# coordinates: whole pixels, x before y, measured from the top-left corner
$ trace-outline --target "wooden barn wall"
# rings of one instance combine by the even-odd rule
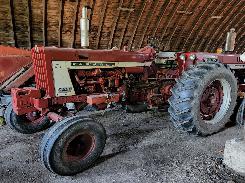
[[[235,49],[237,53],[245,52],[245,0],[202,0],[198,1],[194,0],[0,0],[0,44],[16,46],[17,47],[30,48],[37,44],[39,45],[80,48],[80,19],[82,12],[82,8],[85,4],[91,7],[88,14],[91,20],[90,27],[90,48],[95,49],[109,49],[113,47],[117,47],[121,48],[126,45],[133,50],[138,49],[146,45],[149,38],[156,38],[158,44],[162,50],[208,51],[214,51],[219,47],[224,47],[226,35],[230,28],[235,28],[237,33],[237,43]]]
[[[9,2],[5,0],[0,0],[0,34],[0,43],[10,45],[14,45],[14,41],[13,28],[12,23],[11,10]]]

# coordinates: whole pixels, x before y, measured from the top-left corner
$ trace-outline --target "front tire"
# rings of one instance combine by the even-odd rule
[[[171,117],[171,120],[176,128],[180,129],[180,130],[196,134],[204,135],[208,135],[212,134],[221,130],[229,120],[232,114],[236,104],[237,94],[237,81],[234,76],[233,73],[222,64],[215,62],[202,62],[191,68],[185,72],[183,74],[177,81],[176,85],[172,89],[172,95],[169,100],[170,106],[168,111]]]
[[[42,131],[46,129],[51,126],[50,120],[49,120],[47,116],[41,116],[37,113],[39,112],[24,114],[26,115],[17,115],[13,110],[12,104],[10,103],[7,107],[5,113],[5,119],[8,126],[12,129],[20,133],[27,134],[31,134]]]
[[[47,169],[54,173],[61,175],[73,175],[79,173],[93,165],[103,151],[106,141],[106,134],[105,130],[101,124],[95,122],[90,118],[82,116],[76,116],[67,118],[53,126],[44,136],[41,145],[41,157],[44,164]]]

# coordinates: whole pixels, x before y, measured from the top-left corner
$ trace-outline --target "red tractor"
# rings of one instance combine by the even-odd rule
[[[22,133],[32,133],[43,130],[49,127],[51,122],[58,122],[44,136],[41,147],[41,156],[45,166],[52,172],[62,175],[71,175],[82,171],[92,165],[103,151],[106,140],[106,134],[102,125],[97,123],[87,116],[75,115],[76,112],[82,110],[87,104],[98,109],[103,109],[110,105],[120,103],[130,111],[135,112],[142,111],[142,108],[162,108],[169,101],[169,113],[174,124],[178,129],[198,134],[207,135],[218,131],[223,128],[232,114],[236,104],[238,85],[240,91],[243,91],[243,70],[245,66],[239,55],[231,55],[200,53],[177,54],[177,60],[157,56],[153,48],[147,47],[135,52],[112,50],[97,50],[52,48],[34,47],[32,51],[32,55],[36,86],[35,88],[12,88],[12,103],[7,107],[6,119],[10,127]],[[73,110],[73,117],[68,113]]]
[[[244,73],[245,65],[240,54],[222,54],[200,53],[184,53],[179,56],[183,70],[181,77],[176,80],[175,86],[171,89],[172,95],[169,100],[170,107],[169,108],[169,113],[174,126],[181,130],[197,134],[206,135],[212,134],[221,130],[230,119],[235,108],[238,94],[244,92],[244,81],[245,77]]]
[[[4,120],[3,119],[4,113],[7,105],[11,100],[10,92],[11,88],[27,86],[31,86],[34,82],[34,75],[31,58],[31,51],[5,46],[0,46],[0,121]]]

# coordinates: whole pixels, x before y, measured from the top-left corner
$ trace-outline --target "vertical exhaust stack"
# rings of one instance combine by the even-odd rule
[[[89,25],[88,12],[87,14],[88,7],[86,6],[84,6],[82,10],[82,16],[80,20],[80,24],[81,36],[81,47],[84,48],[88,48],[89,46]]]
[[[225,52],[233,52],[235,48],[235,44],[236,36],[237,35],[234,28],[230,29],[230,32],[227,33],[225,48]]]

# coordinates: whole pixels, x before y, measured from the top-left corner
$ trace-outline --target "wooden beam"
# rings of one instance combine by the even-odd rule
[[[179,38],[175,44],[174,46],[178,48],[179,49],[183,50],[186,45],[191,37],[194,37],[192,36],[193,34],[195,35],[197,34],[197,30],[199,30],[199,23],[202,22],[206,22],[202,20],[205,18],[205,13],[207,13],[207,12],[211,6],[214,0],[206,0],[202,7],[205,7],[203,11],[198,11],[191,17],[193,18],[189,18],[187,22],[186,22],[183,30],[179,36]],[[202,3],[202,1],[198,1],[200,2],[196,5],[199,7],[201,7]],[[185,34],[188,32],[188,35]]]
[[[64,8],[64,0],[60,0],[59,9],[59,21],[58,36],[58,47],[62,47],[63,46],[62,43],[62,34],[63,22]]]
[[[155,37],[156,33],[160,26],[163,18],[168,6],[169,5],[171,1],[170,0],[166,0],[165,2],[164,0],[164,3],[161,8],[160,11],[161,12],[159,16],[155,27],[153,31],[152,37]]]
[[[244,52],[241,51],[245,49],[245,33],[244,35],[239,38],[241,39],[238,39],[235,46],[235,50],[233,51],[237,51],[242,54],[243,53],[245,52],[243,51]]]
[[[237,53],[242,54],[245,52],[245,35],[242,37],[241,38],[239,41],[240,45],[239,44],[237,51],[236,49]]]
[[[159,0],[157,0],[153,2],[153,6],[148,13],[147,17],[146,20],[147,18],[144,28],[143,33],[140,39],[139,46],[139,48],[141,48],[144,40],[146,36],[146,33],[149,27],[150,23],[152,23],[152,21],[154,13],[157,13],[156,10],[159,4]]]
[[[100,15],[100,19],[99,26],[96,39],[95,46],[97,50],[99,48],[99,44],[101,36],[101,33],[103,25],[105,19],[105,15],[108,2],[108,0],[104,0],[103,3],[104,4],[102,8],[102,10]]]
[[[10,0],[9,2],[10,8],[11,22],[12,27],[13,35],[14,46],[17,47],[18,47],[17,38],[16,31],[15,18],[14,9],[14,5],[13,0]]]
[[[94,14],[94,9],[96,2],[96,0],[92,0],[92,4],[90,16],[89,26],[90,28],[92,24],[93,12]]]
[[[135,25],[134,24],[134,29],[132,34],[130,38],[128,46],[129,50],[131,50],[135,35],[139,25],[141,19],[145,8],[148,1],[147,0],[143,0],[142,6],[141,7],[140,14],[137,16],[139,17]]]
[[[31,0],[28,0],[27,5],[27,9],[28,23],[28,31],[29,35],[28,33],[28,38],[29,48],[32,48],[33,47],[33,43],[32,30],[32,9]]]
[[[210,18],[212,15],[216,15],[217,8],[221,5],[227,5],[221,1],[220,0],[218,5],[214,0],[211,0],[206,2],[203,7],[203,11],[200,12],[202,12],[200,17],[196,17],[196,18],[194,22],[196,23],[191,25],[193,26],[192,27],[190,32],[182,47],[182,49],[187,48],[187,45],[190,38],[194,38],[194,40],[191,44],[190,49],[189,47],[190,51],[194,45],[196,45],[200,33],[203,28],[209,27],[212,22],[210,22],[207,20],[206,19],[208,15],[209,17],[209,10],[212,9],[212,11],[210,15]],[[216,6],[213,8],[211,7]]]
[[[120,11],[122,10],[119,9],[121,6],[122,8],[123,0],[120,0],[118,7],[120,7],[118,8],[115,16],[114,19],[111,32],[110,37],[110,39],[108,44],[108,48],[109,50],[112,46],[112,44],[113,40],[116,27],[118,23],[118,20],[120,15]]]
[[[208,29],[203,32],[205,33],[201,36],[202,38],[200,42],[199,40],[199,44],[197,40],[197,44],[198,43],[195,48],[198,50],[202,50],[205,51],[201,48],[204,46],[208,44],[209,40],[210,38],[211,40],[211,36],[212,38],[216,28],[216,31],[220,26],[224,20],[221,21],[219,25],[218,23],[217,26],[214,22],[215,20],[218,21],[216,18],[214,21],[213,19],[209,25],[208,23]],[[230,1],[227,5],[226,3],[225,6],[223,10],[223,16],[225,16],[229,14],[230,10],[230,6],[232,6],[235,2],[236,4],[236,0],[234,0]],[[206,37],[210,35],[210,36],[207,41],[206,41],[205,37],[206,38]]]
[[[175,48],[175,43],[178,41],[172,41],[173,38],[176,32],[179,27],[179,23],[182,22],[182,23],[185,22],[184,26],[185,25],[186,25],[187,18],[192,19],[189,17],[193,14],[187,13],[185,12],[191,12],[191,11],[196,9],[197,5],[201,2],[199,1],[193,0],[188,0],[186,4],[185,2],[185,8],[184,6],[182,11],[177,11],[177,13],[182,12],[184,12],[181,17],[180,17],[175,21],[177,22],[173,24],[175,25],[174,28],[174,32],[173,30],[170,37],[169,35],[169,40],[167,44],[168,45],[172,44],[171,45],[172,50],[178,50],[176,49]],[[193,2],[193,1],[196,3],[192,6],[190,6]],[[181,21],[183,17],[185,18],[184,21]],[[187,10],[190,9],[190,11]]]
[[[75,44],[76,36],[77,25],[78,17],[79,10],[78,12],[80,5],[80,0],[76,0],[75,7],[75,17],[74,15],[73,20],[72,35],[71,46],[69,47],[74,48]]]
[[[243,47],[240,49],[239,53],[242,54],[245,52],[245,43],[243,43]]]
[[[181,0],[177,0],[179,1],[176,1],[174,8],[172,8],[168,16],[166,22],[168,23],[164,24],[164,28],[162,32],[161,33],[160,42],[160,46],[163,46],[163,40],[165,35],[167,31],[167,29],[172,21],[173,18],[177,10],[181,4]]]
[[[243,3],[241,3],[239,7],[238,5],[240,4],[235,5],[237,6],[237,10],[235,11],[234,12],[235,8],[234,8],[226,15],[225,15],[226,17],[214,32],[209,40],[207,45],[205,46],[205,50],[211,49],[211,50],[213,49],[220,44],[222,38],[225,36],[220,33],[223,32],[223,34],[226,34],[229,30],[229,28],[231,28],[236,25],[236,24],[240,22],[242,27],[243,24],[244,26],[244,21],[241,20],[245,17],[245,14],[242,15],[238,13],[244,11],[241,9],[245,9],[245,2]],[[208,46],[212,43],[214,43],[215,40],[215,44],[213,44],[208,49]]]
[[[200,47],[207,51],[212,50],[214,47],[219,46],[220,42],[221,39],[224,38],[222,34],[222,33],[225,34],[229,31],[228,27],[229,25],[231,29],[232,28],[236,21],[240,22],[241,17],[237,17],[237,16],[241,10],[244,6],[245,4],[241,4],[239,8],[239,6],[237,7],[237,11],[233,11],[236,9],[234,7],[230,12],[229,10],[225,16],[226,18],[217,26],[216,27],[215,32],[214,30],[212,35],[211,33],[210,40],[209,38],[207,44],[203,45],[203,47]],[[236,7],[238,5],[237,3]]]
[[[238,51],[238,53],[242,53],[245,51],[243,51],[245,48],[245,38],[244,27],[242,26],[241,25],[237,32],[237,38],[238,38],[236,42],[235,51]]]
[[[128,11],[128,14],[124,22],[123,21],[124,25],[124,26],[121,32],[123,33],[120,35],[120,36],[118,44],[118,47],[121,48],[124,36],[125,36],[126,30],[128,26],[130,16],[132,11]],[[132,9],[135,3],[135,0],[132,0],[130,4],[129,9]]]
[[[47,40],[47,0],[43,0],[42,2],[43,6],[43,46],[46,46],[47,42],[46,38]]]

